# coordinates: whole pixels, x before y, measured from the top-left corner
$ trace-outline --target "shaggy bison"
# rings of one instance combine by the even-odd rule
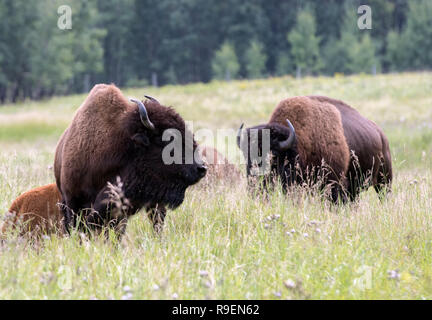
[[[166,214],[165,207],[176,208],[183,202],[185,192],[187,187],[196,183],[206,174],[206,167],[194,157],[192,162],[185,165],[185,154],[196,149],[197,145],[192,135],[185,126],[184,119],[171,108],[164,106],[150,96],[144,103],[131,98],[132,103],[128,102],[119,89],[113,85],[98,84],[93,88],[86,99],[77,111],[71,124],[62,135],[56,150],[54,169],[57,185],[61,193],[65,217],[65,225],[68,231],[71,223],[81,226],[77,221],[79,212],[82,211],[82,219],[87,227],[95,230],[105,225],[114,228],[120,235],[124,232],[128,217],[144,207],[148,211],[156,231],[160,231]],[[191,140],[190,149],[182,150],[182,162],[166,164],[163,159],[163,149],[177,138],[169,142],[162,136],[167,129],[174,130],[180,134],[180,140],[184,142],[187,134]]]
[[[56,184],[50,184],[45,186],[39,187],[26,192],[18,197],[12,204],[9,210],[9,218],[6,220],[1,228],[1,232],[3,233],[10,227],[22,226],[21,234],[24,234],[39,235],[46,232],[47,234],[56,232],[62,235],[63,231],[63,224],[62,222],[63,216],[57,204],[61,201],[61,196]]]
[[[371,121],[361,116],[357,111],[341,101],[321,96],[308,96],[306,97],[294,97],[281,101],[271,116],[269,123],[246,129],[246,135],[240,127],[236,143],[241,147],[247,159],[247,176],[253,175],[254,160],[247,153],[253,143],[258,144],[258,150],[262,149],[262,135],[264,129],[268,129],[271,155],[269,173],[265,176],[264,185],[278,177],[285,188],[293,183],[321,181],[321,187],[330,186],[332,200],[336,201],[340,198],[345,201],[345,194],[348,194],[351,200],[355,199],[361,190],[373,185],[378,193],[384,186],[389,191],[392,178],[391,156],[387,139],[379,127]],[[255,134],[255,139],[251,134],[251,129],[260,134]],[[248,144],[245,149],[243,140]]]

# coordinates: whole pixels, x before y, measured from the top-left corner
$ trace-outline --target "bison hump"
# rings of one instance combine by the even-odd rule
[[[72,183],[77,183],[89,171],[99,173],[100,165],[101,161],[105,160],[106,170],[112,170],[109,167],[110,160],[116,157],[118,150],[124,146],[125,137],[127,137],[128,131],[124,124],[124,119],[132,112],[136,112],[136,106],[128,102],[121,92],[116,86],[112,85],[99,84],[94,87],[76,113],[72,122],[64,136],[63,142],[61,159],[62,163],[61,175],[66,179],[77,179]],[[68,168],[73,168],[73,172],[68,172]]]
[[[340,113],[336,107],[329,103],[323,102],[305,97],[291,97],[280,102],[274,111],[269,122],[275,122],[286,126],[286,119],[290,120],[296,131],[299,155],[303,163],[307,165],[320,166],[323,160],[339,175],[347,172],[349,161],[349,151],[342,124]]]
[[[99,127],[103,126],[116,125],[121,117],[129,110],[133,108],[129,103],[120,90],[116,86],[112,85],[99,84],[94,86],[87,97],[77,111],[73,122],[79,122],[80,124],[99,125]]]

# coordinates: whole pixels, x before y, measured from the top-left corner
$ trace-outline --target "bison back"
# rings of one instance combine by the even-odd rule
[[[322,96],[310,96],[311,99],[324,103],[329,103],[337,108],[341,115],[342,123],[345,137],[348,144],[351,155],[356,155],[351,160],[350,171],[360,170],[362,175],[372,174],[372,184],[380,183],[380,174],[384,174],[386,181],[392,181],[392,167],[390,149],[388,140],[383,131],[372,121],[364,117],[356,110],[342,101]],[[358,175],[359,173],[352,172],[353,175]],[[384,172],[380,172],[380,166],[382,171]]]
[[[293,97],[281,101],[276,108],[271,116],[270,121],[287,126],[286,119],[290,120],[296,130],[297,142],[297,147],[301,163],[306,167],[321,167],[323,160],[331,169],[330,177],[336,180],[343,181],[348,168],[350,158],[348,145],[344,133],[340,113],[335,106],[328,103],[319,101],[305,97]]]
[[[57,183],[63,197],[76,197],[84,201],[96,196],[90,193],[101,188],[106,184],[105,178],[111,173],[118,169],[120,158],[124,157],[124,143],[127,132],[127,128],[122,127],[123,121],[128,113],[135,110],[127,101],[118,88],[113,85],[106,85],[100,84],[93,88],[86,99],[77,111],[71,124],[62,136],[56,150],[55,163],[55,174]]]

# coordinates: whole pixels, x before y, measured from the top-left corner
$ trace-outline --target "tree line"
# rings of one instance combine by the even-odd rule
[[[430,69],[432,65],[432,0],[330,0],[324,1],[302,0],[132,0],[40,0],[36,1],[16,0],[0,0],[0,103],[11,102],[28,98],[39,99],[54,95],[87,92],[95,82],[114,83],[122,87],[206,82],[216,79],[256,78],[291,74],[295,76],[343,73],[372,73]],[[357,24],[360,14],[356,11],[360,5],[368,5],[372,12],[372,28],[360,30]],[[58,28],[58,22],[61,15],[57,9],[64,4],[71,8],[71,29]]]

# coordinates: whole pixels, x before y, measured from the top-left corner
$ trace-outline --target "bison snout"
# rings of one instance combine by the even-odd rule
[[[193,184],[197,183],[200,180],[206,175],[207,170],[207,166],[206,166],[203,164],[198,164],[194,165],[190,173],[189,179],[190,177],[190,183]]]
[[[188,168],[181,172],[180,173],[183,180],[187,185],[192,185],[196,183],[200,180],[205,176],[207,171],[207,167],[205,165],[201,164],[196,164],[188,166]]]
[[[197,173],[200,179],[204,177],[206,174],[207,170],[207,166],[203,165],[198,165],[197,168]]]

